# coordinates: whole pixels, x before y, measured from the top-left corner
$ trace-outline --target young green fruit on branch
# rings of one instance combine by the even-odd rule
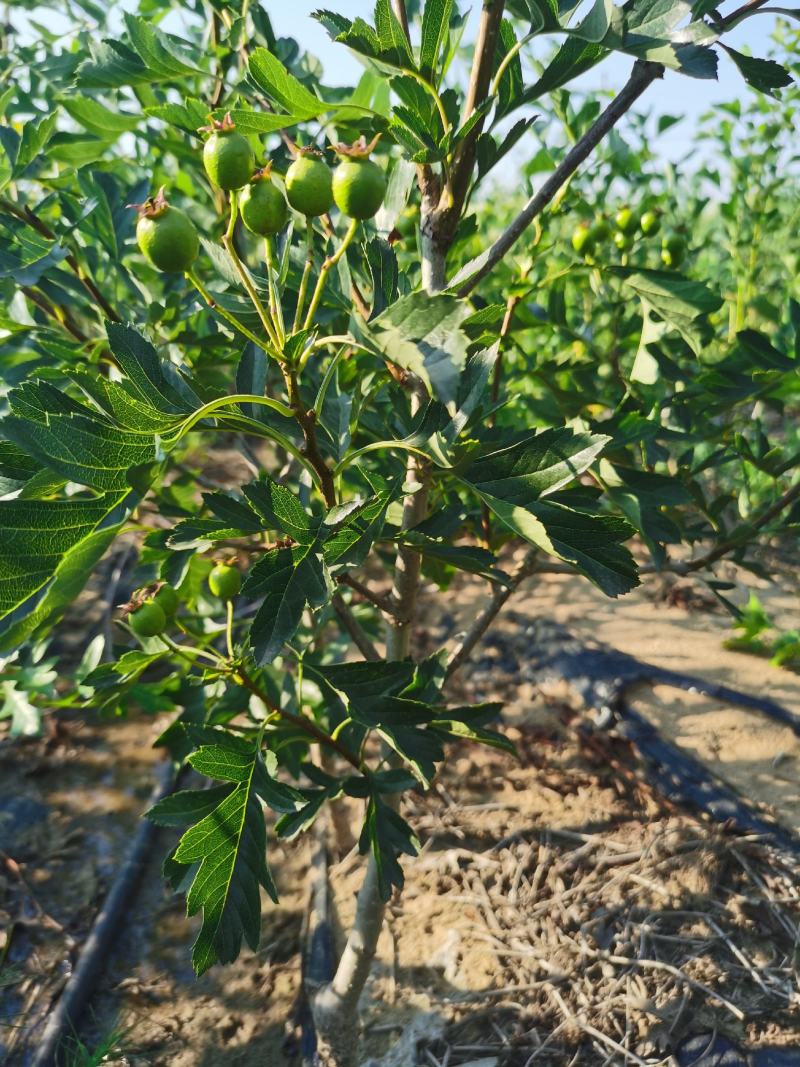
[[[142,205],[128,205],[138,210],[139,218],[136,229],[136,237],[139,248],[153,266],[164,272],[185,272],[190,269],[199,252],[199,239],[194,224],[185,213],[167,203],[163,187]]]
[[[177,613],[180,603],[178,594],[174,587],[166,583],[159,585],[153,596],[153,600],[163,611],[167,619],[172,619]]]
[[[166,629],[167,618],[163,609],[152,597],[141,603],[128,617],[129,626],[138,637],[154,637],[160,635]]]
[[[208,576],[209,588],[213,595],[227,601],[236,597],[240,591],[242,582],[240,573],[235,567],[228,564],[217,563]]]
[[[593,242],[597,243],[601,243],[609,239],[611,235],[611,228],[606,219],[599,217],[590,227],[589,233]]]
[[[335,150],[342,159],[333,175],[333,195],[336,205],[343,214],[351,218],[363,221],[372,218],[379,210],[384,200],[387,184],[384,172],[378,165],[368,158],[377,143],[379,134],[368,144],[363,136],[350,146],[343,144],[336,145]]]
[[[664,264],[669,267],[677,267],[682,263],[685,257],[687,248],[685,238],[681,234],[672,232],[664,235],[662,239],[662,248],[661,257]]]
[[[649,210],[642,215],[640,222],[640,227],[644,235],[656,235],[659,231],[661,225],[659,216],[655,211]]]
[[[636,229],[639,224],[639,219],[630,207],[625,206],[618,211],[615,216],[615,223],[618,230],[624,234],[632,234]]]
[[[211,125],[201,130],[211,132],[203,148],[203,162],[209,178],[213,184],[223,190],[230,191],[240,189],[248,183],[255,168],[255,158],[248,139],[237,131],[229,112],[221,122],[211,119]]]
[[[271,164],[266,167],[256,171],[240,195],[239,204],[240,213],[245,226],[253,233],[262,236],[269,236],[278,233],[287,224],[288,208],[282,192],[271,180]]]
[[[322,215],[328,212],[333,204],[332,175],[330,169],[317,152],[310,149],[300,149],[301,153],[288,169],[286,175],[286,195],[291,206],[300,213],[310,218]]]
[[[593,250],[594,245],[589,224],[585,222],[579,225],[573,232],[571,238],[571,243],[575,252],[579,254],[589,255]]]

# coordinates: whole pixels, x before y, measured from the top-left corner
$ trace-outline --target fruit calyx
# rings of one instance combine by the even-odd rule
[[[263,181],[267,181],[271,180],[272,165],[272,161],[268,161],[264,166],[256,169],[250,179],[250,184],[256,184]]]
[[[381,134],[379,133],[374,136],[372,140],[368,143],[363,135],[350,145],[343,142],[331,145],[334,152],[343,159],[367,159],[374,150],[380,138]]]
[[[236,125],[231,116],[229,111],[224,114],[222,121],[214,118],[213,114],[208,114],[209,124],[198,128],[198,133],[209,133],[228,134],[236,131]]]
[[[307,146],[294,146],[295,161],[306,157],[312,157],[321,159],[324,157],[324,153],[319,149],[312,145]]]
[[[166,186],[161,186],[156,195],[148,198],[145,202],[140,204],[134,203],[126,205],[127,208],[136,210],[140,218],[157,218],[165,213],[169,208],[169,204],[166,199],[164,191]]]

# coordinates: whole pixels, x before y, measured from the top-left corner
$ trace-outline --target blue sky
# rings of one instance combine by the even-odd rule
[[[752,92],[724,53],[720,58],[718,81],[698,80],[670,72],[645,95],[640,106],[657,114],[683,115],[684,119],[661,135],[652,146],[657,155],[676,162],[697,152],[697,142],[693,136],[699,116],[716,102],[745,97]],[[270,14],[278,35],[295,37],[303,48],[319,57],[324,67],[326,80],[331,84],[355,83],[363,69],[357,58],[345,47],[332,41],[320,24],[310,14],[322,6],[353,18],[359,15],[371,21],[375,0],[259,0]],[[757,55],[765,55],[770,49],[769,37],[774,28],[774,15],[762,15],[747,20],[725,38],[726,42],[739,49]],[[576,83],[582,90],[617,90],[625,83],[632,64],[631,57],[613,54]],[[70,21],[50,10],[33,8],[26,12],[11,8],[12,20],[24,39],[34,34],[27,22],[39,18],[55,32],[66,31]],[[480,9],[480,0],[459,0],[461,9],[470,9],[470,21],[465,38],[472,41]],[[173,10],[162,24],[174,32],[180,32],[180,17]],[[115,15],[135,7],[133,0],[123,0],[115,6]],[[739,0],[720,0],[723,13],[734,8]]]
[[[721,54],[718,81],[703,81],[669,72],[643,99],[642,108],[684,116],[684,121],[665,132],[654,147],[666,158],[678,160],[693,148],[693,133],[698,117],[715,102],[745,97],[751,92],[730,60]],[[326,80],[332,84],[356,80],[362,68],[355,56],[342,46],[331,41],[322,27],[309,15],[323,6],[352,18],[362,16],[370,22],[375,0],[262,0],[279,36],[295,37],[304,48],[318,56],[323,63]],[[727,43],[740,50],[763,56],[770,49],[769,37],[774,28],[774,16],[765,15],[747,20],[724,38]],[[576,84],[586,90],[616,90],[625,83],[633,61],[628,57],[613,54]],[[471,0],[471,24],[464,39],[474,39],[474,28],[480,8],[480,0]],[[734,9],[736,3],[719,4],[724,12]]]

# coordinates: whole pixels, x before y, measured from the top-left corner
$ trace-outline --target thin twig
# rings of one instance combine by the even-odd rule
[[[303,715],[297,715],[283,708],[276,707],[265,692],[249,675],[240,665],[236,670],[236,676],[242,685],[261,700],[269,711],[295,727],[317,742],[335,750],[349,763],[361,771],[361,763],[357,756],[338,741],[334,739],[323,730],[311,719]]]
[[[393,5],[396,16],[400,24],[409,43],[411,43],[409,22],[405,2],[405,0],[393,0]]]
[[[466,120],[486,99],[489,91],[497,46],[506,0],[484,0],[478,31],[462,121]],[[455,154],[451,171],[449,189],[445,189],[445,196],[452,196],[452,202],[445,213],[457,220],[461,214],[474,169],[477,141],[483,127],[484,119],[480,119],[472,128],[459,146]]]
[[[89,294],[101,309],[107,318],[117,322],[121,321],[120,317],[103,295],[90,276],[85,272],[74,254],[70,252],[65,260]],[[0,208],[29,225],[47,239],[58,241],[58,237],[27,205],[22,208],[4,198],[0,203]]]
[[[369,587],[352,576],[348,574],[344,574],[337,578],[338,583],[349,587],[371,603],[381,611],[388,614],[393,614],[394,608],[391,597],[374,593]]]
[[[353,615],[350,609],[338,592],[332,599],[332,605],[340,621],[358,649],[367,661],[376,662],[381,660],[381,656],[361,626]]]
[[[531,198],[520,213],[487,251],[480,266],[458,289],[458,295],[463,297],[469,294],[493,269],[513,246],[533,220],[549,203],[565,183],[648,87],[657,79],[663,76],[664,68],[661,64],[637,60],[628,82],[600,116],[567,154],[562,162]]]
[[[521,583],[536,570],[537,549],[530,548],[507,585],[497,587],[490,600],[452,651],[447,662],[445,677],[447,680],[461,667],[490,626],[505,604]]]
[[[678,563],[671,565],[678,573],[688,573],[702,569],[744,544],[751,537],[753,533],[761,529],[790,505],[800,498],[800,481],[791,487],[776,501],[762,512],[756,519],[744,524],[728,538],[704,555],[682,565]]]

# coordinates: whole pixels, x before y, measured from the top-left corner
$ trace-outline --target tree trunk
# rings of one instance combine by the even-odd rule
[[[370,856],[364,881],[359,892],[356,915],[343,953],[332,982],[320,989],[313,1000],[312,1007],[315,1027],[317,1032],[317,1049],[321,1067],[357,1067],[360,1030],[358,1002],[368,977],[375,954],[384,919],[385,904],[380,895],[377,870],[374,857]]]
[[[358,1004],[372,966],[384,920],[386,905],[381,896],[375,858],[370,855],[363,883],[358,895],[356,915],[333,980],[313,995],[312,1006],[320,1067],[357,1067],[360,1032]],[[392,597],[397,614],[386,630],[386,659],[404,659],[409,654],[419,582],[421,561],[419,554],[401,548],[397,553]],[[430,294],[440,290],[445,286],[445,252],[438,239],[434,221],[428,213],[434,206],[428,198],[424,198],[421,225],[423,258],[422,263],[423,286]],[[428,504],[426,463],[412,456],[407,465],[407,482],[421,486],[404,501],[403,528],[419,523],[427,514]],[[420,404],[419,394],[412,395],[412,411]]]

